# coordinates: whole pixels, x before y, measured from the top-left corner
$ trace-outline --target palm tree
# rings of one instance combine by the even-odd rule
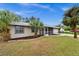
[[[73,7],[68,10],[67,11],[64,15],[63,24],[67,26],[71,26],[70,27],[74,32],[74,38],[77,38],[77,32],[76,34],[77,26],[79,23],[79,7]]]
[[[40,29],[42,29],[44,25],[40,20],[39,18],[36,18],[32,16],[33,17],[29,18],[29,22],[32,27],[33,29],[34,27],[34,32],[36,37],[39,30],[40,32]]]
[[[13,13],[7,10],[0,10],[0,32],[4,34],[2,35],[5,36],[3,40],[8,40],[10,38],[8,36],[10,35],[9,30],[9,26],[11,22],[15,21],[19,21],[20,17]]]
[[[27,16],[25,19],[27,21],[24,21],[28,23],[29,22],[29,18]]]

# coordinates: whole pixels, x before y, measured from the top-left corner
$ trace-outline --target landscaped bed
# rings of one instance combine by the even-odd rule
[[[54,35],[54,36],[43,37],[45,36],[33,39],[19,40],[14,40],[7,42],[1,42],[0,45],[0,55],[14,55],[12,56],[19,55],[33,55],[31,56],[36,55],[53,55],[51,56],[58,55],[76,55],[77,56],[78,55],[79,57],[79,38],[75,39],[73,37],[59,36]]]

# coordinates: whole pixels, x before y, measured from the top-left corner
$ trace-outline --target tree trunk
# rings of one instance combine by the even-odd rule
[[[74,38],[77,38],[77,32],[74,32]]]
[[[35,32],[35,36],[37,36],[37,32]]]
[[[10,35],[9,30],[7,30],[3,32],[3,41],[8,41],[10,39]]]
[[[37,37],[37,35],[38,29],[35,29],[35,37]]]
[[[76,26],[76,25],[75,23],[73,28],[74,32],[74,38],[77,38],[77,34],[76,29],[77,31]]]

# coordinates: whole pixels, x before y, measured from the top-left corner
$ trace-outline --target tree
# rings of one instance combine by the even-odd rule
[[[9,39],[10,36],[8,35],[10,35],[9,30],[9,26],[11,22],[15,21],[19,21],[20,19],[21,18],[17,15],[7,10],[0,10],[0,33],[3,33],[3,35],[2,35],[4,39],[2,40],[6,40],[5,41]]]
[[[40,20],[39,18],[36,18],[32,16],[33,17],[29,18],[29,22],[32,27],[33,29],[34,27],[34,32],[36,37],[39,29],[39,32],[41,28],[42,29],[44,25],[43,24]]]
[[[25,19],[26,21],[24,22],[29,22],[29,18],[27,16]]]
[[[79,7],[75,7],[77,6],[73,7],[66,11],[66,13],[64,15],[63,24],[67,26],[70,26],[71,30],[75,31],[74,32],[74,38],[77,38],[77,32],[76,34],[77,26],[79,23]]]

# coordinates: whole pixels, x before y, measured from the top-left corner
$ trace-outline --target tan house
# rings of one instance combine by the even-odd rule
[[[34,36],[34,33],[32,27],[29,23],[21,22],[14,22],[10,24],[10,34],[12,39],[16,38],[29,37]],[[38,30],[38,35],[44,35],[49,34],[47,35],[59,34],[58,30],[59,32],[58,28],[52,27],[45,25],[44,28],[39,31]]]

